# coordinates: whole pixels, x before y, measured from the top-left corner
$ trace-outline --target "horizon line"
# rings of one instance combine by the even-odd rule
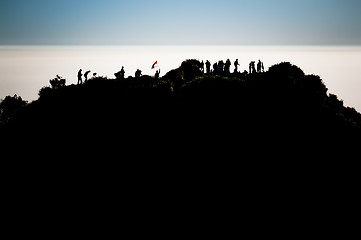
[[[90,47],[105,47],[109,46],[110,47],[115,46],[113,47],[122,46],[153,46],[157,47],[168,46],[200,46],[198,47],[206,46],[204,47],[210,46],[214,46],[225,47],[229,46],[256,47],[361,47],[361,44],[0,44],[1,47],[29,47],[46,46],[53,47],[60,46],[64,47],[68,46],[70,47],[74,46],[85,47],[89,46]]]

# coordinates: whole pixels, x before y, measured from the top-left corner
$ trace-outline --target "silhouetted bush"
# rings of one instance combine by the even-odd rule
[[[191,80],[198,76],[202,76],[203,74],[200,68],[201,68],[201,64],[198,60],[190,59],[183,62],[182,63],[180,68],[183,72],[184,79],[187,81]]]
[[[23,100],[22,99],[20,96],[14,95],[13,97],[9,96],[5,97],[5,99],[0,102],[0,125],[4,125],[8,124],[11,119],[20,111],[27,105],[27,102]]]
[[[94,82],[99,81],[104,81],[108,80],[108,78],[104,76],[95,76],[91,78],[86,82],[90,82],[88,81],[93,82],[96,81]]]
[[[49,80],[50,83],[52,88],[55,89],[57,89],[65,86],[66,82],[67,81],[58,75],[56,75],[56,78]]]
[[[43,97],[51,95],[52,89],[49,87],[44,87],[40,89],[38,95],[40,96],[38,97]]]
[[[282,62],[282,63],[274,65],[270,67],[268,73],[274,77],[283,78],[287,78],[290,80],[298,79],[304,77],[305,74],[304,73],[300,68],[288,62]]]
[[[200,70],[201,64],[198,60],[190,59],[185,61],[184,61],[179,68],[172,70],[166,74],[165,75],[162,79],[163,79],[169,82],[172,89],[172,90],[176,90],[180,88],[183,84],[196,78],[203,75],[202,71]]]

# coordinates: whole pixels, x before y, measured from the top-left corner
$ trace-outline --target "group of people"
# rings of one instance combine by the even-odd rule
[[[264,72],[264,65],[262,61],[261,63],[260,59],[257,64],[257,68],[256,70],[255,61],[252,61],[249,65],[249,73],[252,74],[250,73],[254,73],[258,72],[256,73]]]
[[[211,63],[207,60],[204,64],[204,61],[201,62],[201,70],[204,74],[204,70],[206,70],[206,73],[209,74],[213,73],[218,74],[227,74],[231,73],[230,70],[230,66],[232,65],[230,59],[227,59],[225,63],[221,60],[213,64],[213,68],[211,71]],[[244,73],[248,74],[259,73],[264,72],[264,66],[263,62],[260,61],[262,60],[258,60],[257,67],[255,61],[251,61],[249,65],[249,72],[245,71]],[[122,66],[121,70],[115,73],[114,74],[116,78],[116,79],[120,80],[125,78],[125,73],[124,66]],[[81,68],[78,72],[78,84],[82,84],[83,82],[82,75],[83,77],[82,70]],[[238,69],[239,63],[237,58],[233,64],[234,66],[234,73],[238,73]],[[142,74],[141,70],[137,69],[135,73],[135,78],[139,78]],[[84,82],[87,82],[88,78],[88,74],[92,71],[89,70],[84,73]],[[154,78],[158,79],[160,75],[160,69],[156,71]],[[93,73],[93,77],[95,77],[97,73]]]
[[[82,84],[83,82],[82,75],[83,77],[82,70],[81,68],[78,72],[77,77],[78,77],[78,81],[77,84]],[[84,75],[84,83],[88,81],[88,75],[91,71],[89,70],[85,72]],[[95,77],[97,73],[93,73],[93,77]]]
[[[122,66],[122,69],[118,72],[114,73],[114,74],[117,80],[118,79],[124,79],[125,77],[125,73],[124,66]],[[139,69],[137,69],[135,73],[135,78],[137,78],[141,77],[142,73],[143,72]],[[160,69],[156,71],[154,78],[158,79],[160,74]]]
[[[82,69],[81,68],[78,72],[77,76],[78,80],[77,84],[83,84],[83,77],[84,75],[84,83],[88,81],[88,76],[91,71],[90,70],[85,72],[84,74],[82,73]],[[121,70],[115,73],[114,74],[116,78],[116,79],[121,80],[121,79],[125,79],[125,73],[124,66],[122,66]],[[135,73],[135,78],[137,78],[141,77],[142,73],[142,71],[138,69],[137,70]],[[157,70],[156,71],[154,78],[157,79],[159,78],[160,74],[160,70],[161,69]],[[96,77],[96,73],[93,73],[93,77]]]
[[[202,60],[201,65],[201,71],[204,72],[204,64],[206,67],[206,73],[209,74],[212,72],[215,73],[230,73],[230,68],[231,64],[230,59],[227,59],[227,60],[224,64],[223,60],[220,60],[217,64],[217,62],[213,64],[213,71],[211,71],[211,63],[207,60],[205,64]],[[235,63],[235,68],[237,69],[238,63],[238,58]],[[236,69],[235,71],[235,72],[238,71]],[[237,65],[236,63],[237,61]]]
[[[213,68],[211,71],[211,63],[207,60],[204,64],[204,61],[201,62],[201,71],[204,72],[204,65],[206,68],[206,73],[208,74],[212,73],[221,74],[223,73],[228,74],[230,73],[230,66],[232,65],[230,59],[227,59],[225,63],[223,60],[221,60],[213,64]],[[257,71],[256,68],[255,61],[252,61],[249,65],[249,72],[245,71],[245,73],[250,73],[248,74],[264,72],[264,63],[259,60],[257,64]],[[233,64],[234,66],[234,73],[238,73],[238,66],[240,66],[240,65],[237,58]]]

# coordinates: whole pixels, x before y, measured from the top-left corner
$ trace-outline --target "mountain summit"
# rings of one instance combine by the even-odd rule
[[[29,104],[24,104],[20,97],[4,99],[1,104],[1,112],[2,130],[16,139],[32,138],[39,136],[47,142],[53,139],[67,139],[74,135],[82,143],[92,138],[96,140],[113,138],[122,142],[136,141],[154,143],[155,138],[167,143],[183,139],[204,141],[214,143],[223,139],[264,141],[265,140],[280,139],[289,143],[287,139],[317,142],[352,142],[361,136],[361,115],[353,108],[345,107],[336,95],[330,94],[322,80],[317,75],[307,75],[298,67],[287,62],[283,62],[270,67],[268,71],[256,73],[203,73],[200,62],[196,60],[186,60],[176,69],[170,71],[160,78],[155,78],[150,76],[130,77],[123,79],[110,79],[95,76],[83,84],[66,86],[65,81],[59,76],[51,81],[51,87],[43,87],[39,93],[39,99]],[[19,107],[12,111],[7,102],[18,99]]]

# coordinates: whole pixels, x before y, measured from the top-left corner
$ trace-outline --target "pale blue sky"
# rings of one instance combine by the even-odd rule
[[[130,44],[202,44],[209,45],[213,44],[275,45],[361,45],[361,0],[217,0],[183,0],[179,1],[169,0],[0,0],[0,44],[6,45],[17,44],[52,44],[57,45],[68,44],[111,45]]]

